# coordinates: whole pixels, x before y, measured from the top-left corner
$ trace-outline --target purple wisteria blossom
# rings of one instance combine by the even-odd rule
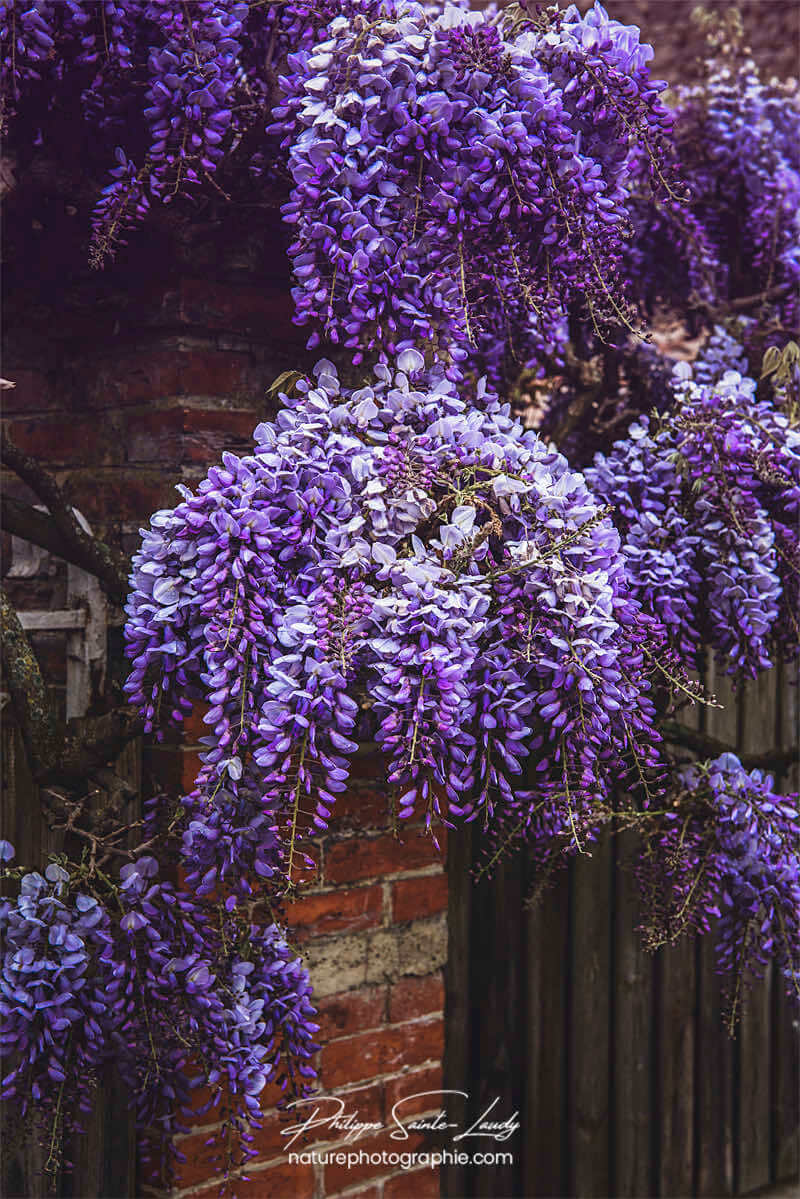
[[[658,914],[649,934],[656,943],[673,939],[689,926],[706,933],[713,926],[720,969],[729,977],[729,1013],[732,1026],[738,1015],[746,975],[761,977],[769,961],[774,959],[790,997],[800,1002],[800,821],[797,795],[776,795],[773,778],[757,770],[747,772],[733,753],[725,753],[715,760],[683,768],[676,780],[680,792],[673,808],[649,832],[639,873],[649,914]]]
[[[744,979],[774,960],[791,996],[800,997],[800,824],[796,801],[730,753],[690,763],[660,738],[682,706],[699,698],[707,648],[737,681],[796,657],[800,641],[800,350],[795,342],[800,278],[800,113],[796,89],[767,86],[736,46],[668,111],[650,74],[651,49],[596,2],[589,10],[383,0],[0,0],[0,124],[23,160],[72,155],[51,132],[75,122],[87,177],[98,179],[89,255],[100,266],[156,204],[179,202],[187,214],[201,194],[283,210],[298,324],[349,354],[347,385],[327,357],[294,384],[275,418],[258,426],[250,454],[226,454],[170,508],[154,513],[133,561],[125,634],[131,667],[125,690],[156,738],[203,706],[201,767],[187,795],[154,796],[106,855],[92,853],[16,867],[11,843],[0,839],[0,1097],[47,1121],[50,1170],[85,1115],[100,1073],[113,1062],[155,1152],[167,1159],[204,1095],[224,1177],[247,1161],[267,1084],[300,1094],[313,1076],[315,1022],[309,979],[283,922],[310,836],[326,829],[349,782],[354,754],[376,745],[393,824],[421,817],[429,831],[475,821],[484,870],[521,845],[539,882],[617,821],[642,832],[646,939],[653,948],[689,929],[715,929],[734,1022]],[[634,344],[643,314],[668,306],[709,337],[691,366]],[[524,427],[505,395],[520,396],[534,375],[542,386],[541,435]]]
[[[0,972],[0,1056],[3,1060],[2,1099],[16,1099],[24,1116],[31,1102],[50,1127],[49,1170],[58,1166],[64,1137],[79,1129],[104,1066],[112,1062],[126,1085],[145,1140],[168,1152],[173,1137],[190,1115],[192,1094],[198,1085],[211,1089],[206,1111],[214,1108],[224,1127],[218,1138],[221,1174],[248,1157],[251,1129],[260,1119],[260,1094],[268,1080],[302,1090],[304,1078],[314,1074],[309,1065],[316,1028],[306,971],[290,951],[278,925],[254,926],[231,906],[212,905],[160,878],[156,858],[143,854],[122,867],[116,880],[51,863],[42,874],[18,870],[18,898],[0,900],[1,967]],[[13,859],[13,847],[3,841],[4,861]]]
[[[746,52],[728,47],[728,54],[717,54],[707,62],[706,77],[695,85],[678,89],[674,133],[676,172],[687,189],[688,205],[679,197],[661,197],[655,206],[649,193],[632,206],[637,234],[630,244],[630,273],[645,303],[652,308],[660,301],[684,306],[690,292],[709,305],[766,291],[764,302],[787,328],[797,327],[800,278],[800,94],[795,83],[765,82]],[[643,181],[649,177],[650,161],[637,147]]]
[[[331,363],[319,361],[311,379],[301,381],[274,423],[259,425],[253,455],[225,460],[174,509],[156,514],[136,558],[126,634],[133,665],[127,692],[154,723],[159,705],[180,721],[191,696],[207,700],[209,733],[195,790],[183,801],[190,816],[183,838],[191,881],[202,892],[220,880],[247,895],[253,872],[267,878],[293,860],[300,826],[325,826],[360,740],[375,737],[386,757],[386,778],[400,819],[421,812],[429,825],[460,818],[513,823],[517,834],[578,849],[613,781],[656,767],[648,646],[662,635],[628,592],[620,539],[605,509],[560,456],[522,426],[482,385],[469,403],[440,368],[427,371],[421,354],[410,348],[356,390],[344,390]],[[536,750],[534,782],[522,776],[522,762]]]
[[[283,134],[293,186],[283,213],[295,236],[289,251],[294,268],[297,321],[314,325],[309,345],[319,345],[320,335],[353,349],[355,362],[372,349],[384,360],[412,344],[453,365],[474,359],[498,378],[504,365],[559,351],[567,336],[567,316],[578,309],[597,329],[635,326],[617,267],[622,259],[633,143],[655,159],[663,156],[672,118],[657,97],[664,85],[650,80],[647,63],[653,52],[638,42],[638,30],[609,19],[599,3],[584,17],[573,7],[534,18],[472,12],[465,6],[446,5],[441,13],[405,0],[376,12],[351,10],[331,21],[318,45],[290,54],[274,130]]]
[[[615,518],[622,533],[631,587],[644,606],[669,628],[674,645],[691,661],[698,661],[702,646],[713,646],[725,670],[755,675],[779,658],[797,654],[796,607],[800,569],[797,517],[800,506],[800,434],[777,398],[758,398],[756,380],[741,373],[746,364],[739,344],[718,328],[694,366],[677,364],[661,412],[636,421],[608,455],[599,454],[586,476],[591,488],[615,507]]]

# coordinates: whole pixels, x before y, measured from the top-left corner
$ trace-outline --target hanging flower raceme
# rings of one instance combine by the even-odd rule
[[[610,19],[598,3],[584,17],[573,7],[531,18],[521,10],[474,14],[463,4],[421,5],[408,0],[348,0],[348,4],[249,4],[242,0],[101,0],[0,1],[0,46],[3,104],[14,146],[60,152],[60,139],[46,144],[56,109],[83,126],[90,169],[109,177],[94,211],[90,261],[100,266],[156,204],[196,197],[202,187],[218,196],[255,178],[285,189],[287,164],[292,187],[283,211],[295,234],[291,250],[298,321],[313,323],[312,344],[322,336],[383,359],[411,345],[427,346],[455,367],[466,359],[498,380],[532,358],[557,357],[567,340],[570,316],[588,321],[594,335],[639,327],[627,284],[619,274],[627,237],[633,151],[638,149],[661,187],[671,119],[658,97],[663,85],[649,78],[650,48],[639,43],[638,31]]]
[[[800,285],[800,99],[796,85],[765,84],[754,61],[735,53],[710,60],[705,79],[696,85],[678,90],[674,136],[677,175],[688,188],[688,206],[672,197],[659,197],[655,204],[649,190],[634,207],[637,234],[630,247],[629,267],[638,291],[651,309],[660,301],[683,307],[690,292],[706,305],[724,305],[726,300],[756,296],[763,292],[762,318],[770,311],[786,328],[796,328]],[[643,182],[649,177],[649,159],[640,157]]]
[[[639,600],[671,630],[673,643],[690,661],[698,660],[702,645],[713,646],[726,670],[754,674],[769,667],[775,658],[796,654],[798,643],[795,604],[800,563],[796,514],[800,508],[800,433],[774,399],[758,399],[756,381],[729,367],[745,367],[740,348],[722,329],[716,331],[694,367],[679,363],[662,413],[636,421],[608,455],[599,454],[586,476],[592,490],[614,506],[625,547],[631,584]]]
[[[775,793],[773,779],[757,770],[747,772],[733,753],[726,753],[712,761],[684,768],[677,777],[678,795],[673,807],[648,833],[640,875],[653,945],[672,940],[689,927],[705,932],[714,927],[719,967],[731,980],[729,999],[731,1025],[737,1017],[746,975],[761,976],[770,960],[775,960],[790,997],[800,1002],[800,830],[797,795],[782,796]]]
[[[307,43],[325,17],[305,4],[253,5],[239,0],[91,0],[0,0],[0,61],[2,76],[0,119],[9,125],[11,145],[26,149],[33,143],[57,154],[59,146],[46,144],[54,108],[71,114],[86,134],[85,165],[111,175],[93,212],[92,262],[99,266],[124,242],[128,231],[146,216],[153,204],[196,195],[200,187],[220,188],[215,176],[244,140],[242,173],[271,171],[276,155],[265,134],[274,83],[270,63],[277,54],[285,54],[287,37],[298,36],[298,44]]]
[[[147,122],[149,143],[144,160],[138,167],[120,147],[116,152],[119,165],[112,170],[113,182],[107,186],[94,214],[94,259],[99,265],[121,239],[122,230],[145,215],[154,198],[166,203],[212,176],[242,124],[234,121],[234,108],[243,108],[241,55],[244,24],[249,12],[247,3],[219,3],[214,0],[196,0],[190,8],[173,0],[150,0],[142,16],[157,28],[160,43],[149,48],[147,67],[148,83],[143,114]]]
[[[637,138],[653,161],[663,157],[670,120],[646,67],[652,50],[638,44],[638,31],[610,20],[598,3],[585,18],[574,8],[533,21],[522,14],[491,17],[448,4],[439,17],[425,6],[404,1],[349,11],[331,21],[318,45],[289,55],[283,102],[273,111],[288,154],[293,187],[283,212],[295,235],[291,246],[298,322],[314,324],[310,346],[324,336],[354,349],[356,362],[371,348],[383,359],[413,344],[455,365],[471,357],[499,374],[505,357],[522,363],[536,353],[554,352],[566,339],[566,313],[578,307],[596,328],[628,326],[635,320],[616,272],[625,236],[631,150]]]
[[[209,731],[196,788],[185,800],[184,854],[191,882],[202,892],[219,881],[248,894],[252,871],[274,881],[292,870],[300,827],[325,826],[360,740],[378,739],[399,817],[423,812],[430,827],[439,819],[494,817],[553,846],[578,848],[612,782],[656,765],[647,646],[658,641],[657,627],[628,595],[618,533],[579,475],[480,386],[473,408],[438,369],[426,374],[421,354],[409,349],[358,389],[344,392],[332,364],[322,360],[273,423],[259,426],[252,456],[230,456],[173,510],[157,513],[135,560],[126,634],[133,667],[127,691],[153,721],[159,701],[180,721],[189,696],[206,700]],[[520,784],[522,761],[535,749],[537,782]]]
[[[0,1057],[4,1060],[2,1099],[18,1098],[23,1117],[32,1098],[50,1147],[49,1170],[58,1166],[65,1135],[78,1130],[104,1066],[112,1062],[126,1086],[145,1139],[155,1136],[163,1153],[190,1113],[193,1090],[201,1086],[211,1093],[206,1106],[222,1122],[220,1174],[240,1164],[249,1154],[250,1128],[260,1120],[260,1094],[268,1080],[302,1092],[317,1027],[309,998],[311,987],[302,964],[291,954],[278,926],[254,926],[232,906],[207,902],[158,878],[159,866],[153,857],[143,854],[121,868],[118,879],[51,863],[43,874],[12,869],[19,882],[18,897],[0,902]],[[13,847],[0,841],[2,859],[13,860]]]

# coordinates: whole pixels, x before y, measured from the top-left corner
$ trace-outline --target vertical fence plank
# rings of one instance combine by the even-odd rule
[[[695,1144],[696,1110],[695,1061],[697,1049],[697,990],[696,949],[694,939],[684,935],[679,941],[660,950],[655,973],[654,1009],[655,1013],[655,1103],[657,1107],[659,1136],[654,1167],[659,1195],[664,1197],[693,1195],[696,1167]],[[684,723],[698,729],[703,719],[700,710],[692,707],[683,717]]]
[[[693,1192],[694,1158],[694,1076],[696,982],[694,945],[692,939],[686,938],[661,950],[658,1046],[658,1068],[660,1115],[659,1194],[664,1197],[690,1196]]]
[[[12,724],[7,726],[10,775],[10,790],[11,832],[9,837],[16,849],[15,864],[27,866],[40,864],[43,850],[43,823],[40,812],[39,791],[29,771],[24,747],[20,733]]]
[[[480,997],[481,1006],[478,1027],[481,1066],[475,1093],[469,1096],[479,1104],[472,1116],[484,1114],[495,1103],[488,1120],[505,1119],[521,1110],[524,1062],[520,1050],[517,1022],[522,994],[521,961],[523,943],[522,874],[522,856],[518,852],[498,867],[493,878],[477,884],[474,900],[479,910],[483,936],[483,950],[473,958],[479,973],[472,980],[474,994]],[[476,1168],[474,1180],[474,1193],[477,1199],[502,1194],[517,1195],[521,1166],[518,1137],[514,1139],[513,1148],[517,1150],[513,1164]]]
[[[12,1105],[6,1105],[2,1113],[2,1165],[0,1195],[38,1199],[55,1194],[90,1199],[124,1199],[136,1193],[135,1165],[136,1153],[134,1120],[128,1109],[128,1097],[110,1066],[98,1081],[92,1113],[84,1120],[85,1133],[63,1146],[64,1156],[74,1162],[74,1170],[49,1175],[44,1169],[50,1130],[37,1128],[35,1108],[18,1131],[14,1126]],[[21,738],[10,720],[4,720],[2,732],[3,766],[2,835],[15,843],[18,863],[32,869],[43,869],[49,855],[64,849],[64,834],[49,828],[39,789],[30,777]],[[67,663],[66,715],[69,720],[85,715],[96,689],[102,689],[106,657],[106,605],[95,579],[74,567],[68,567],[68,602],[84,604],[89,612],[86,628],[67,634],[65,648]],[[141,786],[141,744],[137,741],[128,745],[115,764],[116,772],[140,794]],[[131,802],[125,819],[134,819],[138,812],[137,800]],[[96,800],[102,803],[106,795],[97,793]]]
[[[16,828],[16,817],[14,797],[14,732],[8,720],[8,708],[0,707],[0,837],[8,840],[15,844]],[[0,698],[0,706],[4,702]]]
[[[629,831],[618,836],[616,844],[615,900],[613,929],[615,970],[609,981],[612,992],[613,1018],[612,1046],[613,1058],[612,1112],[613,1158],[612,1182],[614,1194],[644,1198],[652,1193],[652,1177],[650,1141],[654,1117],[651,1107],[651,1078],[653,959],[643,947],[641,935],[637,928],[638,890],[632,870],[640,849],[639,834]]]
[[[101,1074],[94,1097],[94,1106],[85,1123],[85,1132],[76,1139],[73,1148],[74,1171],[69,1179],[65,1180],[68,1190],[64,1193],[79,1199],[83,1196],[100,1197],[104,1199],[125,1199],[136,1194],[136,1140],[135,1117],[129,1106],[130,1096],[110,1063]],[[141,762],[141,738],[127,744],[114,763],[115,773],[136,790],[136,799],[128,803],[123,819],[134,820],[139,814],[142,779]],[[96,807],[101,807],[108,801],[108,793],[100,790],[95,800]],[[129,835],[128,848],[133,844]]]
[[[566,868],[557,877],[553,884],[526,913],[526,967],[525,1058],[523,1128],[524,1141],[523,1194],[533,1199],[567,1194],[566,1164],[567,1160],[566,1127],[566,1045],[570,883]]]
[[[105,1139],[106,1149],[103,1184],[100,1193],[104,1199],[130,1199],[140,1193],[137,1187],[137,1143],[135,1117],[128,1107],[130,1096],[116,1070],[107,1069],[103,1090],[106,1105],[105,1118]]]
[[[39,791],[29,772],[21,736],[10,720],[5,718],[2,727],[3,837],[14,844],[16,852],[15,864],[39,866],[43,847],[43,824],[40,813]],[[44,1147],[47,1131],[36,1118],[35,1110],[29,1113],[24,1120],[19,1117],[17,1103],[2,1104],[0,1127],[0,1152],[2,1156],[2,1172],[0,1178],[0,1193],[7,1199],[44,1199],[57,1193],[58,1177],[45,1171],[47,1154]]]
[[[609,980],[610,966],[611,852],[609,836],[604,836],[590,850],[591,854],[576,857],[573,876],[574,912],[572,936],[570,1089],[572,1138],[571,1191],[579,1197],[606,1196],[610,1193],[610,1145],[609,1112],[610,1049],[609,1040],[610,1018]]]
[[[446,1000],[444,1075],[444,1088],[453,1091],[469,1091],[472,1084],[471,1041],[471,1005],[470,1001],[473,880],[471,876],[472,858],[472,825],[453,832],[448,839],[448,956],[445,974]],[[452,1163],[441,1166],[441,1193],[454,1199],[468,1196],[466,1167]],[[466,1103],[460,1096],[448,1095],[445,1107],[449,1121],[466,1128]]]
[[[734,1044],[724,1025],[722,983],[716,967],[714,933],[698,938],[698,1047],[696,1073],[696,1139],[697,1169],[696,1188],[699,1196],[714,1199],[733,1194],[734,1153],[733,1114]],[[704,709],[705,730],[728,745],[736,745],[738,727],[736,698],[729,677],[717,673],[712,659],[707,670],[707,689],[714,693],[722,707],[718,709]]]
[[[777,1182],[789,1180],[800,1182],[800,1020],[795,1003],[787,997],[785,985],[776,973],[774,982],[773,1005],[773,1062],[772,1179]],[[797,702],[800,685],[800,671],[795,663],[790,667],[779,670],[778,723],[779,744],[786,748],[800,746],[800,707]],[[800,790],[800,770],[796,766],[781,777],[781,789],[787,793]]]
[[[754,981],[743,993],[741,1021],[739,1031],[738,1144],[737,1188],[743,1195],[770,1182],[770,1084],[771,1062],[771,968],[762,980]],[[770,671],[749,682],[740,697],[741,751],[761,752],[775,746],[778,732],[775,671]]]
[[[797,1177],[798,1023],[776,994],[755,991],[748,1000],[737,1043],[729,1039],[722,1017],[722,984],[715,967],[713,937],[687,939],[651,958],[642,951],[635,926],[636,884],[627,868],[637,851],[636,835],[626,832],[613,848],[605,843],[592,849],[592,859],[579,856],[526,916],[520,945],[513,907],[519,902],[520,879],[505,869],[490,886],[467,883],[471,913],[457,894],[460,871],[451,894],[461,932],[451,932],[450,988],[468,978],[466,1012],[463,981],[450,1001],[448,1084],[482,1098],[502,1094],[516,1106],[519,1092],[523,1122],[521,1174],[476,1172],[445,1184],[445,1193],[460,1199],[513,1195],[562,1197],[600,1195],[722,1198],[768,1182]],[[779,733],[791,744],[796,736],[791,714],[781,712],[773,691],[754,688],[741,708],[726,677],[714,679],[712,670],[707,681],[725,707],[706,711],[702,727],[720,740],[743,749],[768,748]],[[525,965],[522,979],[508,961],[519,958]],[[456,1048],[462,1065],[453,1074]]]
[[[719,1199],[733,1194],[734,1141],[733,1136],[733,1043],[724,1024],[723,1011],[724,1006],[721,980],[716,968],[713,942],[710,935],[698,939],[697,967],[698,973],[698,1007],[697,1026],[698,1046],[696,1080],[696,1157],[697,1163],[696,1194],[704,1199]]]
[[[793,1181],[800,1184],[800,1021],[795,1003],[787,997],[784,990],[776,987],[773,1014],[775,1064],[772,1109],[772,1177],[775,1182]]]

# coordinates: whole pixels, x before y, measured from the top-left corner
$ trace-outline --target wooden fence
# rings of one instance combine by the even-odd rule
[[[651,957],[642,949],[637,931],[635,884],[624,866],[636,852],[633,833],[601,844],[569,867],[533,911],[523,905],[532,881],[522,857],[508,863],[492,881],[474,885],[469,876],[477,837],[470,831],[450,838],[450,964],[448,970],[446,1087],[469,1092],[468,1113],[476,1116],[497,1099],[492,1119],[519,1112],[523,1128],[500,1148],[513,1153],[513,1164],[489,1169],[450,1167],[444,1174],[445,1193],[455,1199],[486,1197],[647,1196],[675,1197],[743,1195],[772,1182],[798,1177],[798,1024],[772,975],[748,993],[736,1041],[729,1040],[721,1018],[720,988],[708,939],[689,940]],[[15,1137],[13,1105],[3,1112],[1,1194],[7,1199],[36,1199],[44,1195],[124,1197],[135,1194],[135,1142],[124,1098],[109,1078],[101,1084],[96,1111],[76,1148],[76,1172],[69,1178],[47,1178],[39,1139],[29,1131]],[[797,690],[769,675],[734,699],[724,679],[717,686],[725,709],[706,712],[705,729],[747,751],[797,742]],[[3,726],[2,833],[17,845],[20,862],[41,863],[59,845],[41,820],[39,794],[26,769],[17,733],[6,719]],[[76,619],[68,626],[68,702],[73,716],[85,710],[93,652],[85,624]],[[138,784],[139,750],[131,745],[116,765],[122,776]],[[90,611],[92,601],[74,579],[76,610]]]
[[[47,1131],[38,1127],[34,1110],[21,1121],[16,1100],[3,1104],[0,1116],[0,1195],[5,1199],[42,1199],[46,1196],[79,1199],[124,1199],[135,1194],[136,1150],[134,1126],[121,1085],[110,1068],[99,1082],[92,1114],[85,1121],[85,1133],[64,1149],[74,1163],[74,1172],[47,1172]],[[106,661],[106,614],[104,598],[95,578],[70,565],[67,569],[67,607],[58,611],[20,611],[20,619],[28,632],[63,632],[66,663],[64,706],[68,719],[85,716],[93,690],[101,687]],[[48,855],[63,850],[63,835],[50,829],[43,814],[40,792],[29,771],[19,733],[4,707],[0,732],[0,835],[14,844],[18,863],[39,870],[47,863]],[[31,577],[41,568],[44,553],[14,539],[10,577]],[[129,743],[114,765],[116,773],[139,792],[141,783],[141,741]],[[105,793],[97,790],[96,803],[105,802]]]
[[[506,1143],[490,1147],[513,1152],[513,1165],[483,1169],[455,1166],[444,1170],[444,1193],[454,1199],[549,1196],[716,1197],[746,1194],[771,1183],[798,1178],[798,1111],[800,1096],[798,1016],[792,1013],[778,978],[770,975],[747,994],[737,1036],[732,1041],[722,1023],[720,987],[710,937],[689,939],[650,956],[639,943],[635,881],[624,867],[637,851],[635,833],[607,840],[571,864],[533,911],[522,906],[532,881],[521,858],[508,863],[490,882],[472,883],[467,875],[479,833],[450,838],[450,952],[445,1086],[471,1095],[465,1116],[477,1116],[498,1096],[492,1119],[520,1113],[521,1130]],[[718,680],[717,693],[725,708],[701,714],[705,730],[745,751],[765,751],[775,745],[797,744],[797,692],[775,671],[734,697],[727,680]]]

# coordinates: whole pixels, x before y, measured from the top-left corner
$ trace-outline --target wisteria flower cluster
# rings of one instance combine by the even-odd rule
[[[728,671],[756,674],[781,657],[797,654],[797,609],[800,556],[797,515],[800,510],[800,431],[772,398],[757,397],[757,381],[740,372],[747,368],[740,348],[723,329],[717,329],[694,367],[678,363],[662,412],[638,419],[608,454],[598,454],[586,477],[591,490],[615,507],[615,518],[623,538],[630,584],[641,603],[670,629],[677,649],[696,662],[703,645],[711,645]]]
[[[736,1023],[745,976],[760,977],[770,960],[776,962],[790,996],[800,1001],[800,820],[797,795],[776,795],[772,778],[757,770],[747,772],[733,753],[725,753],[709,762],[684,768],[678,775],[679,800],[649,832],[640,874],[648,909],[659,917],[650,933],[658,942],[672,940],[689,926],[706,933],[713,925],[720,969],[730,977],[730,1021]]]
[[[360,389],[344,390],[331,363],[322,360],[272,424],[258,426],[254,455],[225,460],[173,510],[157,513],[136,558],[126,632],[133,668],[127,691],[154,722],[159,703],[180,719],[191,694],[209,702],[207,748],[195,791],[183,801],[193,815],[183,843],[202,865],[201,890],[219,880],[247,893],[251,873],[269,876],[287,836],[290,860],[304,818],[324,828],[360,739],[375,736],[382,748],[399,818],[423,812],[427,821],[499,817],[519,835],[578,848],[612,782],[632,769],[649,771],[656,759],[647,647],[656,627],[628,594],[619,537],[606,512],[558,454],[521,426],[481,385],[474,409],[438,369],[429,374],[418,351],[407,350]],[[536,750],[536,784],[521,783],[521,761]]]
[[[361,746],[378,744],[394,822],[421,815],[435,839],[440,824],[480,821],[486,866],[523,844],[543,877],[617,818],[645,832],[641,877],[652,943],[716,924],[735,1017],[741,978],[774,956],[792,994],[800,996],[800,853],[797,802],[730,754],[680,767],[659,734],[662,717],[703,694],[695,676],[708,645],[736,677],[755,674],[800,648],[800,438],[796,351],[786,351],[800,284],[800,172],[797,94],[764,85],[744,58],[719,59],[703,86],[679,93],[676,124],[649,72],[650,48],[603,9],[470,8],[402,0],[0,0],[1,115],[17,145],[46,147],[55,110],[87,132],[86,163],[109,180],[94,211],[93,261],[99,265],[156,203],[267,183],[278,188],[288,228],[297,322],[349,354],[355,382],[346,385],[327,357],[294,384],[275,419],[257,426],[252,453],[224,458],[172,508],[155,513],[134,559],[125,633],[131,668],[126,691],[156,738],[200,704],[206,726],[200,770],[188,795],[150,799],[140,847],[120,870],[62,859],[36,870],[6,866],[0,910],[0,1096],[47,1115],[52,1162],[89,1107],[97,1074],[112,1060],[129,1088],[139,1124],[169,1144],[201,1087],[217,1113],[222,1174],[245,1159],[267,1081],[302,1090],[311,1074],[315,1022],[306,972],[287,944],[282,901],[295,890],[307,834],[327,829]],[[720,321],[694,364],[670,368],[653,348],[633,350],[629,337],[662,302]],[[535,433],[496,394],[521,368],[567,380]],[[256,902],[273,912],[266,926],[253,923]],[[753,364],[767,346],[763,378]],[[0,867],[14,856],[0,841]]]
[[[276,81],[274,66],[292,48],[309,45],[338,9],[303,2],[264,4],[235,0],[70,0],[0,0],[0,123],[27,152],[29,141],[57,151],[45,142],[54,107],[70,113],[91,135],[86,147],[96,171],[110,175],[93,215],[92,261],[99,266],[125,241],[127,232],[147,215],[154,203],[195,196],[200,187],[220,188],[216,178],[224,164],[239,161],[244,174],[271,175],[275,169],[275,142],[265,134]]]
[[[82,1114],[90,1111],[94,1090],[104,1063],[113,1062],[129,1091],[144,1136],[160,1136],[159,1150],[168,1148],[200,1085],[211,1091],[205,1108],[217,1107],[222,1125],[220,1174],[242,1163],[260,1113],[259,1095],[268,1080],[302,1087],[315,1046],[309,981],[300,961],[291,954],[278,925],[253,926],[230,905],[210,904],[160,878],[156,858],[144,853],[122,867],[116,881],[102,874],[88,878],[53,861],[42,874],[18,870],[18,898],[0,900],[0,1055],[5,1066],[0,1097],[17,1100],[23,1118],[32,1099],[39,1117],[45,1116],[50,1130],[48,1169],[59,1162],[64,1137],[79,1128]],[[13,847],[1,841],[0,856],[13,861]]]
[[[289,55],[283,102],[273,111],[288,156],[293,189],[282,211],[295,236],[289,251],[294,270],[297,320],[312,323],[311,347],[323,336],[353,349],[355,361],[372,348],[382,359],[414,344],[453,364],[473,357],[496,374],[505,355],[524,363],[534,353],[553,353],[567,336],[567,316],[578,307],[597,329],[634,325],[616,269],[622,257],[633,143],[655,162],[662,158],[672,118],[657,97],[663,86],[649,77],[650,48],[639,44],[637,30],[609,19],[599,3],[584,17],[573,7],[533,22],[520,11],[513,21],[450,5],[437,17],[421,4],[403,2],[337,16],[318,45]]]
[[[240,174],[281,180],[287,162],[291,186],[283,214],[293,228],[292,261],[298,322],[313,324],[312,346],[322,337],[383,359],[410,345],[428,346],[453,365],[471,358],[498,379],[509,365],[556,353],[566,340],[568,317],[577,312],[599,332],[634,328],[638,321],[619,270],[629,229],[627,210],[639,155],[662,181],[672,120],[649,73],[650,47],[640,44],[637,29],[612,20],[598,3],[584,16],[574,7],[530,18],[523,9],[472,14],[464,3],[427,6],[404,0],[349,0],[345,6],[293,0],[270,5],[234,0],[36,0],[1,0],[0,27],[4,111],[18,140],[42,140],[53,104],[72,111],[92,134],[92,153],[110,176],[93,215],[92,261],[99,266],[155,204],[216,187],[222,167],[240,165]]]
[[[797,328],[800,287],[800,97],[797,86],[763,82],[756,65],[747,55],[728,51],[707,63],[707,77],[692,87],[678,89],[674,134],[677,174],[688,188],[689,206],[670,196],[644,197],[635,219],[638,234],[631,244],[631,271],[650,307],[660,301],[683,306],[690,291],[707,306],[763,293],[764,313],[771,312],[786,329]],[[642,157],[643,173],[649,172],[649,162]]]

